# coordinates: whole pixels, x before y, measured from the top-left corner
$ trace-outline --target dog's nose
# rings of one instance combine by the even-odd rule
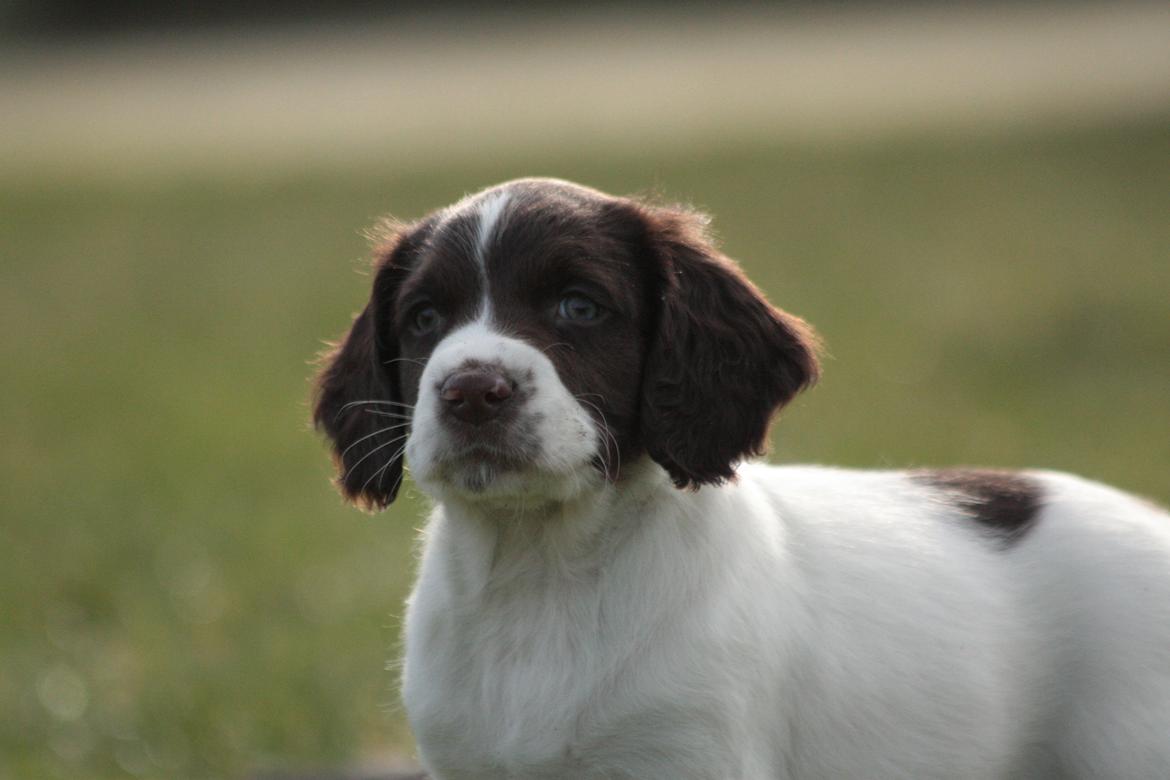
[[[454,373],[446,378],[441,387],[440,396],[447,410],[459,420],[476,425],[482,424],[496,417],[512,395],[513,389],[512,383],[499,373],[480,370],[468,370]]]

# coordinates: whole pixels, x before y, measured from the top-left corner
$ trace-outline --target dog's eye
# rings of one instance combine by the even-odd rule
[[[558,308],[558,315],[561,319],[574,322],[589,322],[597,319],[601,313],[601,308],[592,300],[578,293],[568,293],[561,299]]]
[[[410,319],[410,327],[412,332],[417,336],[422,336],[431,332],[437,328],[441,322],[441,317],[436,308],[432,305],[424,304],[415,309]]]

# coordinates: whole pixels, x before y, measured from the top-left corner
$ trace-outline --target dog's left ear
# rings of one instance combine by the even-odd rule
[[[704,484],[717,484],[732,478],[737,461],[765,452],[769,426],[774,413],[818,377],[817,336],[805,322],[772,306],[732,260],[718,252],[706,232],[706,217],[686,209],[635,205],[644,226],[644,240],[650,255],[657,319],[648,347],[644,370],[641,418],[642,435],[648,454],[668,471],[677,486],[696,488]]]

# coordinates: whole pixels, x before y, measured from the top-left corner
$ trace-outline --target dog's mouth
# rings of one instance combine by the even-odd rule
[[[493,461],[487,460],[468,460],[458,464],[448,463],[442,472],[447,483],[463,491],[473,494],[481,494],[487,492],[489,488],[498,483],[502,476],[515,470]]]
[[[438,394],[419,403],[422,416],[414,427],[406,451],[412,477],[423,490],[440,499],[458,498],[477,501],[517,500],[523,503],[538,499],[565,500],[597,482],[592,477],[597,435],[593,424],[566,392],[562,398],[555,383],[533,402],[534,389],[518,384],[506,399],[494,402],[498,408],[474,395],[479,389],[474,380],[493,380],[470,371],[453,375],[450,398]],[[469,409],[455,404],[459,390]]]
[[[579,478],[581,464],[550,461],[534,442],[477,440],[459,442],[451,441],[434,457],[424,475],[413,472],[416,478],[423,476],[422,484],[438,494],[477,500],[508,500],[524,497],[528,499],[542,498],[559,500],[569,498],[590,484],[592,480]],[[589,468],[602,478],[601,472]]]
[[[437,480],[471,493],[483,493],[502,478],[509,475],[522,475],[539,471],[538,450],[526,441],[511,442],[502,437],[482,436],[462,436],[456,435],[437,459],[435,474]]]

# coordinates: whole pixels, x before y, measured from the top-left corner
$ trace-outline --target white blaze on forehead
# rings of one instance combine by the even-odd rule
[[[504,214],[510,198],[508,193],[500,191],[490,193],[484,196],[476,203],[475,207],[479,215],[476,243],[476,258],[482,270],[486,271],[486,252]]]
[[[508,192],[497,191],[486,194],[473,202],[472,206],[478,214],[478,220],[475,239],[474,254],[480,273],[483,294],[479,317],[483,322],[491,319],[490,293],[488,275],[486,264],[488,250],[492,240],[502,225],[509,200]]]

